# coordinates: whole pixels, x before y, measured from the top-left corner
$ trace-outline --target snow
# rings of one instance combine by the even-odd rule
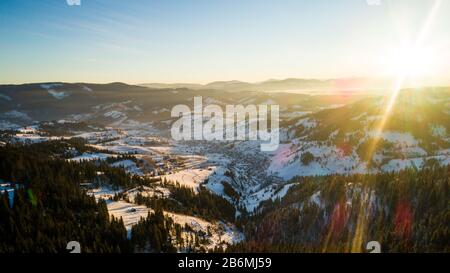
[[[437,155],[446,155],[450,156],[450,149],[441,149],[443,150],[439,150],[437,153]]]
[[[90,92],[94,91],[90,88],[86,86],[83,86],[83,90]]]
[[[128,173],[140,176],[144,175],[143,174],[143,172],[139,169],[134,161],[127,159],[128,160],[117,161],[110,165],[113,167],[120,167],[122,168]]]
[[[239,101],[239,104],[247,105],[250,104],[254,104],[255,100],[255,98],[251,97],[247,97],[249,98],[244,98]]]
[[[417,145],[418,141],[409,133],[391,132],[383,132],[380,137],[390,142],[397,143],[395,151],[402,154],[407,159],[392,159],[380,169],[367,169],[366,163],[360,159],[355,150],[348,154],[344,154],[342,150],[333,145],[327,145],[312,141],[300,141],[289,144],[281,144],[277,151],[272,155],[267,173],[276,175],[282,178],[286,181],[296,176],[318,176],[334,174],[358,174],[382,171],[386,172],[404,170],[402,169],[413,167],[421,168],[423,164],[424,160],[434,158],[439,160],[440,164],[445,165],[450,159],[448,155],[443,154],[436,156],[429,156],[425,150]],[[301,155],[308,151],[314,155],[314,160],[305,166],[301,161]],[[376,162],[381,162],[385,158],[380,154],[374,154]]]
[[[20,125],[13,123],[10,122],[5,120],[0,120],[0,130],[14,130],[20,127]]]
[[[124,154],[147,154],[152,155],[153,151],[147,147],[131,145],[123,144],[119,144],[117,145],[89,145],[92,147],[99,149],[110,151],[115,153]]]
[[[120,193],[124,191],[120,189],[115,190],[108,186],[104,186],[94,189],[90,189],[87,193],[87,194],[92,196],[97,200],[101,199],[106,200],[112,199],[115,195]]]
[[[271,158],[270,167],[266,170],[270,174],[276,174],[286,181],[296,176],[313,176],[335,174],[342,174],[365,173],[366,169],[365,163],[360,162],[358,155],[354,152],[349,155],[344,155],[342,151],[335,146],[326,146],[313,142],[299,142],[299,145],[287,144],[282,144]],[[302,154],[308,151],[314,155],[315,160],[304,166],[300,159]],[[300,146],[302,150],[297,150]]]
[[[359,115],[352,118],[350,119],[354,121],[358,120],[367,115],[367,113],[365,112],[363,113],[362,113]]]
[[[115,119],[119,119],[127,116],[127,115],[119,111],[113,110],[114,111],[110,111],[105,113],[104,114],[105,117],[109,117]]]
[[[75,161],[79,162],[84,160],[88,161],[95,160],[104,160],[109,157],[116,157],[117,155],[101,153],[83,153],[82,155],[69,159],[71,161]]]
[[[137,187],[129,190],[124,193],[133,204],[138,193],[140,194],[144,197],[149,197],[168,198],[170,195],[170,191],[166,188],[159,186],[157,186],[154,188],[146,186],[141,186],[143,187]]]
[[[365,124],[378,120],[382,119],[384,117],[381,115],[371,115],[367,116],[365,120]]]
[[[167,182],[178,183],[182,186],[183,186],[197,190],[200,185],[210,176],[213,171],[213,169],[185,169],[187,170],[183,170],[176,172],[172,174],[162,176],[163,181],[166,178]]]
[[[290,183],[292,184],[287,184],[285,185],[277,192],[271,197],[272,200],[281,199],[286,195],[288,191],[292,186],[296,185],[296,183]]]
[[[232,244],[242,241],[244,237],[242,233],[238,231],[234,225],[228,224],[221,222],[212,223],[197,217],[173,213],[164,211],[165,216],[173,219],[174,223],[180,224],[182,227],[186,225],[190,226],[194,231],[199,232],[201,231],[204,234],[208,234],[208,229],[211,233],[211,236],[207,238],[211,241],[206,247],[208,249],[212,249],[216,246],[223,244],[221,243]],[[131,234],[131,230],[132,226],[137,224],[142,218],[146,218],[149,212],[152,214],[153,210],[144,206],[134,204],[123,201],[107,201],[108,212],[116,218],[122,218],[130,238]]]
[[[329,139],[334,139],[338,134],[339,133],[339,129],[336,130],[331,133],[330,132]]]
[[[289,163],[289,162],[292,158],[293,153],[294,153],[292,144],[280,144],[278,148],[275,152],[275,153],[271,159],[271,163],[270,170],[276,171],[276,170],[281,168],[285,165]]]
[[[0,99],[2,99],[8,101],[12,101],[12,98],[4,94],[0,94]]]
[[[419,168],[422,166],[423,162],[423,158],[414,158],[410,159],[395,159],[391,160],[386,164],[382,166],[382,171],[387,172],[395,172],[408,168],[414,167]]]
[[[38,132],[37,126],[30,126],[28,127],[24,127],[18,128],[19,133],[17,133],[13,136],[12,141],[13,142],[26,143],[38,143],[46,141],[53,140],[61,139],[63,137],[48,137],[39,135],[39,130]]]
[[[126,229],[129,237],[131,233],[131,227],[139,222],[143,218],[147,218],[149,212],[153,211],[145,206],[137,205],[123,201],[107,201],[108,212],[116,218],[122,218]]]
[[[202,233],[207,234],[209,229],[211,232],[211,236],[209,237],[210,243],[205,247],[211,250],[220,245],[227,244],[234,244],[239,242],[243,240],[244,236],[234,225],[225,223],[221,221],[214,223],[209,222],[200,218],[191,216],[183,215],[167,212],[166,215],[173,219],[175,223],[177,223],[183,226],[186,224],[190,226],[193,230],[197,232],[201,231]]]
[[[284,117],[293,118],[298,118],[304,116],[305,116],[312,113],[311,111],[293,111],[291,112],[284,112],[280,114]]]
[[[314,204],[320,208],[324,207],[323,206],[321,199],[320,200],[321,191],[318,191],[316,192],[311,196],[309,202],[313,204]]]
[[[154,152],[158,154],[168,154],[172,152],[173,147],[169,146],[147,146],[147,148]]]
[[[204,105],[209,105],[213,104],[215,105],[219,105],[223,104],[222,102],[213,98],[207,97],[207,98],[203,100]]]
[[[38,133],[38,129],[37,126],[28,126],[26,127],[22,127],[18,129],[19,132],[25,134],[34,134]]]
[[[229,182],[225,179],[217,179],[220,181],[211,181],[211,179],[209,179],[208,183],[205,184],[205,187],[212,192],[218,196],[227,197],[224,192],[224,187],[222,181],[227,182]],[[217,177],[215,176],[213,175],[213,177]],[[230,199],[228,198],[227,198],[228,200]]]
[[[296,126],[300,126],[301,125],[306,128],[312,128],[316,127],[317,124],[315,120],[313,120],[310,118],[304,118],[297,121],[298,122],[294,125]]]
[[[277,104],[274,100],[270,99],[267,100],[260,103],[258,104],[261,105],[275,105]]]
[[[439,156],[422,157],[403,159],[393,159],[391,160],[381,168],[383,172],[398,172],[407,168],[422,168],[426,160],[435,159],[439,162],[440,165],[450,165],[450,156],[446,155],[437,155]]]
[[[205,184],[205,187],[209,190],[215,194],[224,198],[231,203],[233,203],[233,200],[229,196],[224,193],[224,189],[223,182],[225,182],[231,184],[232,182],[231,178],[225,175],[225,172],[229,170],[223,166],[215,166],[215,170],[214,171],[208,179],[208,183]]]
[[[108,130],[104,131],[83,133],[78,135],[73,136],[76,137],[85,139],[90,143],[95,143],[108,140],[115,139],[121,135],[117,130]]]
[[[401,147],[400,152],[407,157],[412,157],[427,156],[427,152],[422,148],[417,146],[413,147]]]
[[[161,108],[163,109],[153,110],[152,113],[156,115],[157,114],[163,113],[166,112],[170,112],[170,110],[166,108]]]
[[[58,87],[62,87],[63,85],[64,84],[54,83],[50,83],[46,84],[41,84],[41,86],[40,84],[41,88],[46,89],[50,89]]]
[[[12,118],[26,120],[31,120],[31,118],[26,113],[15,110],[11,110],[13,111],[9,111],[2,114],[3,117],[8,118]]]
[[[54,83],[50,83],[48,84],[40,84],[41,88],[46,89],[48,93],[54,97],[56,99],[60,100],[64,98],[69,96],[69,94],[63,91],[58,91],[54,90],[54,88],[61,87],[64,85],[62,84]]]
[[[19,133],[21,134],[16,134],[13,138],[13,142],[26,143],[26,144],[35,143],[45,142],[46,141],[60,139],[57,137],[46,137],[35,134],[23,134]]]
[[[412,145],[410,146],[417,145],[418,143],[418,141],[409,133],[389,132],[385,132],[382,134],[382,138],[388,141],[396,143],[395,142],[405,143],[407,145]]]
[[[67,94],[67,93],[63,91],[60,92],[50,89],[48,90],[47,90],[49,94],[53,96],[54,98],[59,100],[64,99],[64,98],[69,96],[69,94]]]
[[[339,108],[345,106],[345,104],[333,104],[331,105],[326,106],[322,107],[319,107],[320,110],[325,110]]]
[[[92,114],[87,113],[85,114],[72,114],[67,117],[69,119],[73,121],[80,121],[89,119],[92,115]]]
[[[247,212],[252,212],[258,207],[261,202],[270,199],[273,195],[273,191],[274,193],[273,187],[270,186],[262,189],[246,197],[243,201],[245,208]]]
[[[418,145],[418,141],[409,133],[404,133],[392,131],[383,132],[380,134],[374,131],[370,131],[369,133],[368,131],[368,135],[374,137],[378,136],[386,141],[393,142],[391,143],[396,143],[409,146],[416,146]]]
[[[446,128],[444,126],[435,124],[433,125],[431,125],[431,131],[433,136],[443,138],[447,137],[447,135]]]

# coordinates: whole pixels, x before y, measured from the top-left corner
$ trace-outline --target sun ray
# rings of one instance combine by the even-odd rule
[[[407,71],[401,71],[397,76],[394,82],[391,90],[391,94],[388,100],[381,119],[375,129],[375,136],[367,154],[367,162],[370,162],[376,149],[376,147],[392,111],[398,96],[405,82],[409,75],[408,75]],[[363,231],[365,231],[367,227],[366,215],[365,215],[367,203],[364,199],[360,205],[358,218],[356,228],[356,232],[353,237],[351,249],[352,252],[360,252],[363,241]],[[425,40],[431,31],[433,22],[437,14],[442,1],[443,0],[436,0],[433,5],[419,33],[414,46],[416,48],[422,48]]]
[[[398,96],[403,86],[409,75],[407,71],[400,71],[395,80],[392,86],[391,90],[391,94],[385,107],[380,121],[376,127],[375,125],[375,135],[374,140],[368,151],[367,157],[367,161],[370,161],[376,149],[377,144],[383,132],[385,126],[387,122],[392,111]],[[422,48],[425,40],[428,36],[432,28],[433,22],[438,12],[440,6],[443,0],[435,0],[435,1],[419,33],[413,48]]]

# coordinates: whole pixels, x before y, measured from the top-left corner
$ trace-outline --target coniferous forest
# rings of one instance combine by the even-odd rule
[[[450,166],[443,167],[431,162],[421,170],[408,169],[398,173],[386,173],[371,175],[309,177],[294,179],[294,182],[300,182],[290,188],[284,198],[265,202],[252,217],[240,219],[240,225],[245,229],[246,241],[228,248],[230,252],[363,252],[368,241],[380,242],[383,252],[449,252],[450,232]]]
[[[163,182],[171,191],[171,198],[146,197],[138,194],[134,201],[153,210],[127,233],[122,219],[117,219],[109,215],[105,200],[98,200],[87,194],[82,184],[88,182],[99,183],[99,172],[102,182],[115,187],[147,186],[153,184],[151,180],[128,175],[121,168],[113,168],[101,162],[76,162],[65,160],[63,151],[74,146],[81,150],[87,148],[76,140],[60,140],[29,145],[7,145],[0,148],[0,180],[13,184],[15,189],[13,200],[5,190],[0,199],[0,252],[67,252],[66,247],[68,241],[79,241],[83,252],[175,252],[181,249],[194,252],[207,250],[200,247],[201,237],[183,238],[181,233],[190,228],[174,223],[172,219],[164,215],[164,211],[198,216],[210,220],[224,220],[235,223],[246,237],[242,242],[227,247],[227,252],[340,252],[363,251],[368,240],[381,242],[383,252],[448,252],[450,235],[449,188],[450,167],[441,166],[430,160],[422,170],[409,169],[396,173],[388,173],[346,176],[340,175],[294,178],[284,198],[264,201],[252,215],[243,211],[235,218],[236,208],[225,199],[215,195],[202,186],[196,194],[190,189]]]
[[[0,147],[0,176],[3,181],[11,181],[15,186],[14,197],[12,205],[6,192],[1,196],[0,209],[0,252],[67,252],[66,246],[69,241],[78,241],[82,247],[82,252],[133,252],[135,239],[128,237],[122,220],[109,215],[105,201],[101,200],[97,202],[94,197],[87,195],[85,191],[79,184],[88,181],[96,181],[99,170],[103,171],[110,182],[116,186],[125,186],[129,183],[138,183],[126,175],[122,170],[86,162],[82,163],[69,162],[65,160],[53,158],[52,151],[48,146],[63,148],[69,143],[63,142],[54,142],[23,146],[9,145],[5,147]],[[162,240],[159,238],[153,239],[152,235],[161,236],[155,232],[148,232],[147,236],[152,240]],[[166,230],[162,229],[160,233],[167,240]],[[171,251],[170,242],[164,243],[168,246],[164,250]]]

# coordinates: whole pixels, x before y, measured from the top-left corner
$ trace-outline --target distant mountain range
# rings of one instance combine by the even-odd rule
[[[365,91],[384,90],[388,88],[392,81],[388,79],[351,78],[335,79],[311,79],[290,78],[281,80],[275,79],[271,79],[266,81],[253,83],[234,80],[230,81],[217,81],[206,84],[178,83],[149,83],[141,84],[141,86],[160,89],[173,88],[186,88],[198,90],[224,90],[233,92],[244,91],[277,92],[291,92],[314,93],[320,92],[330,93],[346,91]]]
[[[238,89],[198,89],[183,87],[152,88],[115,82],[107,84],[75,83],[52,82],[50,83],[34,83],[18,85],[0,85],[0,128],[14,128],[21,125],[27,125],[36,121],[60,120],[91,121],[99,122],[103,124],[117,124],[132,120],[142,122],[169,120],[170,116],[170,109],[177,104],[191,105],[194,96],[202,96],[205,104],[279,104],[284,113],[304,111],[313,112],[322,109],[355,101],[361,96],[342,96],[338,95],[314,96],[304,94],[274,93],[247,91],[233,92]],[[239,83],[216,83],[207,86],[233,86]]]

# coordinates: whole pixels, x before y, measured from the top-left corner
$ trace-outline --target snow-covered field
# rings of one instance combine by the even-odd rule
[[[31,119],[29,115],[27,113],[15,110],[11,110],[13,111],[9,111],[2,114],[1,117],[3,117],[9,119],[16,119],[24,121],[31,121]]]
[[[137,205],[123,201],[112,201],[108,200],[107,203],[108,212],[113,216],[118,219],[122,218],[129,237],[131,234],[131,227],[139,222],[143,218],[145,219],[152,210],[144,206]]]
[[[397,172],[403,170],[407,168],[416,168],[420,169],[427,160],[434,159],[442,165],[450,165],[450,156],[446,155],[438,155],[440,156],[419,157],[419,158],[397,159],[393,159],[391,160],[386,164],[382,166],[382,171],[387,172]]]
[[[29,144],[43,142],[51,140],[57,140],[62,138],[60,137],[52,137],[42,136],[38,134],[28,133],[17,133],[12,140],[14,142],[24,143]]]
[[[197,190],[200,185],[214,172],[214,168],[210,168],[208,169],[188,169],[179,171],[172,174],[162,176],[163,181],[166,181],[172,183],[177,183],[181,186],[188,187]]]
[[[372,158],[378,165],[369,169],[353,147],[348,151],[332,141],[339,135],[339,129],[330,130],[327,141],[315,141],[297,137],[286,129],[282,133],[282,141],[276,151],[262,154],[259,141],[211,142],[175,142],[155,133],[154,129],[151,125],[130,119],[127,111],[143,112],[140,107],[126,102],[99,105],[94,107],[97,114],[112,121],[113,126],[86,132],[77,132],[75,136],[85,139],[98,152],[75,153],[71,161],[105,160],[112,157],[116,158],[111,166],[124,169],[128,174],[152,178],[177,184],[197,191],[201,184],[212,192],[223,197],[236,207],[252,212],[265,200],[275,200],[284,196],[295,183],[288,181],[296,176],[312,176],[336,174],[350,174],[380,172],[394,172],[407,168],[421,168],[427,160],[434,159],[442,165],[450,165],[450,151],[446,149],[431,152],[420,145],[422,142],[409,133],[392,131],[386,131],[380,134],[363,129],[359,144],[371,138],[379,138],[392,145],[391,151],[377,151]],[[142,218],[146,218],[151,209],[134,203],[138,193],[145,197],[172,198],[169,189],[164,187],[164,183],[157,182],[153,185],[114,190],[107,187],[88,190],[97,199],[106,199],[110,214],[123,219],[128,232]],[[210,234],[207,249],[217,246],[224,242],[229,244],[242,240],[243,236],[233,225],[221,222],[212,222],[190,215],[183,215],[166,211],[164,214],[183,226],[187,223],[194,231],[204,234]],[[21,128],[13,122],[0,121],[0,127],[20,129],[14,137],[12,141],[34,143],[58,138],[43,136],[36,127]],[[321,125],[309,112],[299,110],[284,116],[296,119],[293,124],[306,130],[311,130]],[[365,124],[378,120],[380,116],[370,115],[365,112],[351,119]],[[434,136],[444,139],[448,138],[445,126],[431,125],[430,130]],[[1,114],[19,120],[30,120],[26,112],[11,111]],[[53,89],[60,86],[52,84],[41,86],[57,99],[62,99],[66,97]],[[320,192],[311,195],[310,202],[321,206]],[[306,164],[301,157],[309,152],[314,158]],[[112,200],[119,192],[124,194],[118,202]],[[155,114],[166,113],[169,109],[155,109]],[[69,118],[64,118],[59,123],[74,122]],[[235,193],[226,192],[230,186]],[[219,103],[213,99],[209,103]]]
[[[226,244],[234,244],[239,242],[244,239],[244,235],[233,225],[221,222],[212,223],[196,217],[177,214],[171,213],[166,213],[166,215],[173,219],[175,223],[177,223],[183,226],[186,224],[191,227],[194,231],[198,232],[200,231],[204,234],[208,234],[208,230],[211,235],[208,238],[210,242],[206,247],[208,249],[214,249],[214,247]]]
[[[6,120],[0,120],[0,130],[14,130],[21,127],[20,126],[20,125]]]
[[[55,89],[53,88],[61,87],[64,85],[62,84],[52,83],[54,84],[41,84],[41,88],[45,89],[48,93],[56,99],[60,100],[65,98],[69,96],[70,95],[66,92],[53,90]]]
[[[110,165],[113,167],[119,167],[123,168],[126,172],[135,175],[142,176],[144,175],[141,169],[139,169],[134,161],[127,159],[128,160],[117,161]]]
[[[166,188],[159,186],[152,188],[145,186],[141,187],[139,187],[128,190],[124,193],[126,197],[130,202],[134,203],[134,201],[138,193],[144,197],[152,197],[165,198],[169,198],[170,196],[170,191]]]
[[[360,162],[358,155],[355,152],[349,155],[345,155],[339,147],[323,145],[312,142],[300,142],[297,144],[289,144],[281,145],[274,155],[271,159],[271,163],[268,169],[268,173],[276,174],[286,180],[288,180],[296,176],[313,176],[335,174],[343,174],[362,173],[367,172],[365,163]],[[314,156],[315,160],[306,165],[303,164],[301,160],[301,155],[308,152]]]
[[[107,200],[111,199],[116,195],[124,191],[121,189],[111,189],[111,188],[107,186],[105,186],[98,188],[94,189],[90,189],[88,192],[89,195],[94,196],[96,200],[103,199],[103,200]]]
[[[165,216],[173,219],[174,223],[180,224],[183,228],[186,224],[197,233],[207,237],[209,242],[204,246],[208,249],[213,249],[217,246],[222,246],[226,247],[226,245],[236,243],[244,239],[244,235],[233,225],[220,221],[213,223],[197,217],[168,212],[164,212]],[[120,220],[121,217],[128,232],[128,236],[131,236],[131,230],[132,226],[138,223],[142,219],[147,217],[153,210],[145,206],[139,205],[121,200],[117,201],[107,200],[119,192],[106,189],[98,189],[91,192],[93,194],[98,198],[106,199],[109,214]]]
[[[84,161],[99,160],[103,160],[109,157],[115,157],[115,155],[102,153],[83,153],[83,154],[70,159],[70,161],[79,161],[77,162]]]

